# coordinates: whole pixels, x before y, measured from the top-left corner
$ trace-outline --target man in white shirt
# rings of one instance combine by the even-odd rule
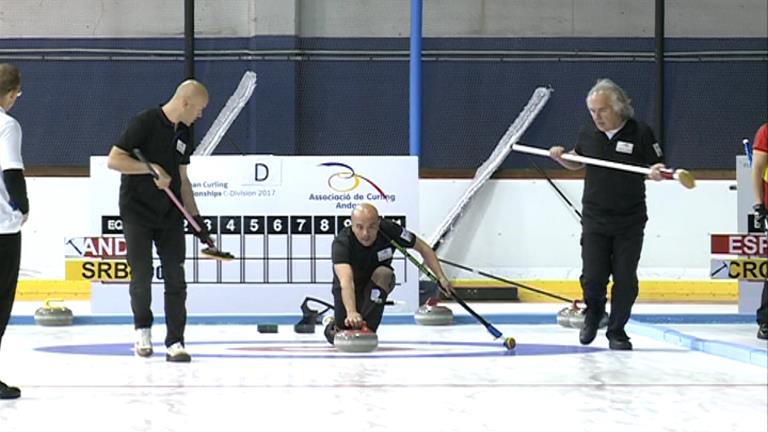
[[[20,266],[21,248],[21,227],[27,220],[29,209],[21,155],[21,142],[22,134],[20,125],[15,119],[7,114],[14,105],[21,94],[21,78],[18,70],[14,65],[0,63],[0,170],[1,174],[0,179],[0,343],[9,320],[14,301]],[[19,388],[10,386],[0,381],[0,399],[17,399],[21,393]]]

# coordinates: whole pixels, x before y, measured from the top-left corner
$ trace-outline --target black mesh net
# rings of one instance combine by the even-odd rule
[[[208,109],[194,129],[199,142],[236,88],[244,72],[251,69],[259,75],[256,90],[213,154],[239,154],[315,155],[319,154],[400,155],[409,153],[409,88],[408,39],[305,39],[290,37],[257,37],[230,39],[200,39],[195,76],[208,86],[211,97]],[[581,124],[590,120],[583,99],[597,78],[609,77],[625,88],[632,98],[636,117],[655,127],[655,72],[652,38],[439,38],[424,40],[421,168],[474,170],[487,157],[538,86],[547,85],[555,89],[552,98],[521,140],[527,144],[542,147],[560,144],[570,147]],[[166,101],[184,74],[183,39],[113,39],[106,40],[0,40],[7,61],[17,64],[22,71],[24,94],[13,111],[24,129],[24,155],[27,165],[87,165],[89,155],[105,155],[133,114]],[[742,152],[741,139],[752,137],[757,127],[768,118],[768,61],[753,39],[720,40],[718,45],[704,39],[669,43],[672,50],[666,68],[665,136],[659,138],[666,152],[668,164],[693,169],[733,169],[734,156]],[[698,49],[721,52],[749,48],[758,54],[723,59],[679,54]],[[531,168],[525,156],[512,153],[501,168]],[[16,49],[27,49],[24,55],[12,53]],[[85,49],[101,48],[97,55]],[[555,167],[545,160],[544,168]]]

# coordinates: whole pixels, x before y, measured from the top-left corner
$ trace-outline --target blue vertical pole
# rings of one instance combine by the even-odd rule
[[[664,108],[665,98],[665,50],[664,46],[665,36],[665,9],[664,0],[655,0],[655,50],[656,72],[656,129],[655,131],[657,140],[668,155],[671,150],[669,147],[665,147],[667,143],[665,136]]]
[[[410,96],[409,131],[410,155],[419,156],[421,152],[421,76],[422,26],[422,0],[411,0],[411,24],[410,47]]]
[[[194,68],[195,64],[195,40],[194,13],[195,9],[194,0],[184,0],[184,24],[185,46],[184,52],[185,64],[185,79],[193,79],[195,76],[195,72]],[[190,143],[194,143],[194,124],[189,127],[188,138]]]

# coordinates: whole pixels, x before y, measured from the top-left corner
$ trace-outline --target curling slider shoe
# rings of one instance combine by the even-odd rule
[[[225,261],[229,261],[234,259],[234,257],[231,253],[222,251],[214,247],[207,247],[203,249],[202,248],[201,253],[207,257],[218,260]]]

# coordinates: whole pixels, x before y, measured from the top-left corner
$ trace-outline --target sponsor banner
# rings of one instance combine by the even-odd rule
[[[100,237],[78,237],[65,240],[65,258],[77,258],[104,259],[125,258],[127,250],[124,237],[110,236],[104,236]]]
[[[83,280],[109,282],[112,281],[121,281],[125,282],[130,280],[130,268],[127,262],[123,260],[86,260],[68,259],[65,263],[65,279],[70,281],[75,280]]]
[[[350,224],[350,213],[357,204],[368,202],[376,206],[382,216],[411,229],[418,226],[418,158],[409,156],[244,156],[193,156],[188,172],[197,204],[205,224],[219,248],[234,255],[234,260],[223,262],[208,259],[203,253],[204,246],[192,236],[192,228],[187,225],[185,276],[190,289],[188,304],[190,313],[210,314],[223,313],[295,313],[307,295],[329,300],[333,275],[331,244],[336,234]],[[106,167],[106,156],[91,157],[91,237],[67,239],[68,278],[109,282],[108,286],[94,285],[93,313],[130,313],[129,302],[114,296],[128,291],[115,288],[129,278],[129,269],[119,262],[125,258],[126,248],[118,206],[120,175]],[[387,312],[413,313],[418,307],[418,270],[397,252],[392,263],[398,286],[390,297],[402,306]],[[153,253],[154,284],[162,285],[162,265]],[[84,263],[90,260],[101,260],[102,264]]]
[[[768,279],[768,259],[762,258],[754,258],[750,259],[711,259],[711,278],[716,279],[734,279],[755,281]]]
[[[711,254],[718,254],[747,256],[764,257],[768,256],[768,236],[756,234],[713,234],[711,237]]]

